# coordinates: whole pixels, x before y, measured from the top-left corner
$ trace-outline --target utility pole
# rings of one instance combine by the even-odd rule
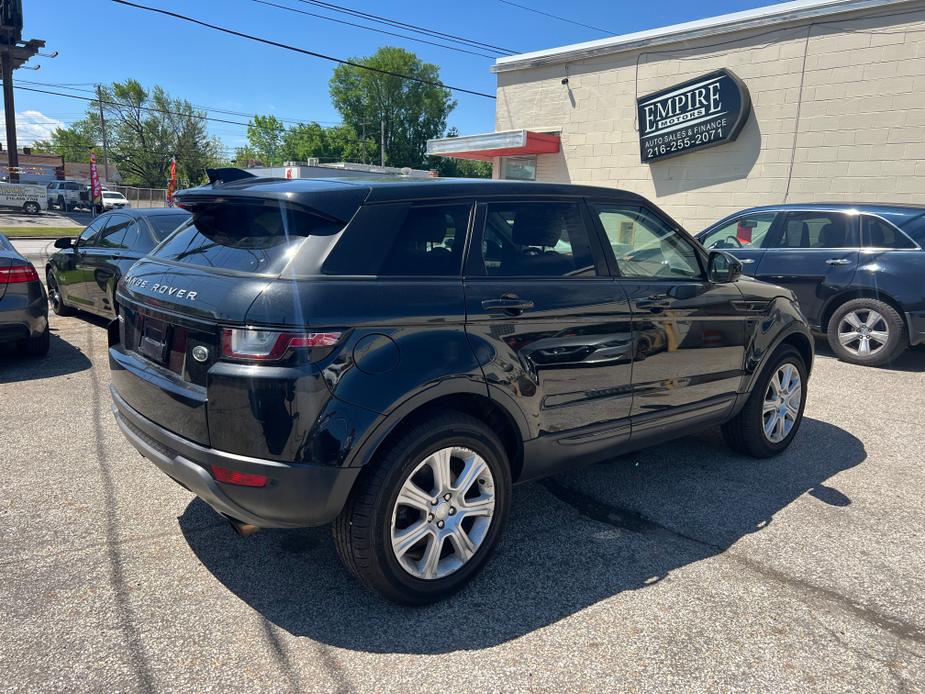
[[[2,68],[5,124],[9,163],[9,182],[19,182],[19,166],[13,84],[13,72],[38,53],[45,45],[45,41],[34,39],[22,42],[23,13],[21,0],[1,0],[0,5],[0,61]]]
[[[381,166],[385,167],[385,126],[384,119],[381,119],[380,123],[381,127],[380,144],[381,142]]]
[[[0,56],[2,63],[3,92],[5,116],[6,138],[8,153],[8,182],[15,183],[19,181],[19,172],[18,149],[16,131],[13,79],[13,67],[10,50],[4,50]]]
[[[106,182],[109,183],[108,150],[108,145],[105,120],[102,101],[102,86],[98,84],[97,89],[98,102],[102,137],[104,164],[104,174]]]

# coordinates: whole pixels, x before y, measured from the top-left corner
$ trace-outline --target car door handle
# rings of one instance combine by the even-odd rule
[[[826,262],[827,264],[835,266],[838,265],[847,265],[851,263],[850,259],[838,258],[827,259]]]
[[[646,310],[652,313],[661,313],[666,309],[671,307],[672,303],[670,299],[657,299],[653,300],[637,300],[634,304],[634,308],[641,311]]]
[[[488,299],[481,302],[482,308],[489,313],[501,313],[509,315],[516,315],[534,308],[534,302],[531,300],[522,299],[518,297],[502,297],[497,299]]]
[[[746,258],[744,259],[739,259],[739,262],[744,265],[748,264],[752,264],[755,262],[754,259],[750,258]]]

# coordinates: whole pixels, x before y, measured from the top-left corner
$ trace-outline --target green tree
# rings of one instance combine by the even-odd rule
[[[48,140],[35,141],[32,145],[33,152],[56,154],[63,156],[66,162],[87,162],[90,151],[95,149],[97,141],[91,125],[88,121],[79,121],[66,128],[56,128],[51,134]]]
[[[323,161],[370,161],[375,157],[376,143],[370,140],[361,140],[354,129],[349,125],[343,125],[326,128],[314,122],[295,125],[284,133],[282,148],[287,160],[305,161],[311,158],[317,158]]]
[[[446,129],[447,117],[456,105],[449,89],[346,65],[341,65],[336,68],[330,81],[330,93],[333,102],[346,124],[352,126],[355,132],[367,132],[374,140],[379,141],[380,128],[384,126],[385,163],[390,166],[422,168],[426,165],[426,140],[441,136]],[[385,71],[407,75],[432,83],[440,82],[439,68],[435,65],[423,62],[412,52],[396,47],[382,47],[374,55],[364,58],[352,58],[352,62]]]
[[[286,130],[284,125],[279,119],[272,115],[263,116],[257,115],[248,123],[247,130],[248,146],[266,166],[277,166],[283,164],[283,140]]]
[[[170,159],[176,155],[179,179],[195,183],[202,180],[205,169],[221,159],[221,143],[208,136],[205,121],[206,113],[193,107],[189,101],[170,97],[162,87],[156,85],[149,91],[136,80],[130,79],[123,83],[115,83],[107,87],[100,87],[102,107],[104,113],[110,161],[116,164],[126,183],[154,187],[166,186]],[[94,100],[88,109],[87,120],[94,133],[102,133],[98,103]]]

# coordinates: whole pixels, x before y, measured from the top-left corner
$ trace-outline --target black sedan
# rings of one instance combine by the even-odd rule
[[[53,309],[58,315],[69,315],[75,310],[82,310],[113,319],[116,314],[114,297],[118,281],[136,261],[146,254],[189,218],[189,213],[172,207],[155,209],[119,210],[101,215],[85,228],[77,239],[63,238],[55,241],[55,247],[61,249],[51,256],[46,267],[48,290]]]
[[[34,266],[24,257],[15,250],[5,236],[0,235],[0,343],[16,343],[22,353],[31,356],[42,356],[48,352],[50,343],[47,296]]]
[[[726,217],[696,236],[707,249],[722,249],[742,261],[744,274],[792,289],[802,310],[814,330],[826,335],[831,348],[843,361],[875,367],[889,362],[909,346],[925,343],[925,226],[925,207],[844,203],[838,204],[793,204],[751,208]]]

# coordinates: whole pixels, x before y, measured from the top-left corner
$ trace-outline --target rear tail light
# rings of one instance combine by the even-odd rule
[[[212,472],[216,480],[223,483],[251,487],[263,487],[267,485],[268,481],[268,477],[264,475],[249,473],[245,473],[213,464],[211,467]]]
[[[15,266],[0,267],[0,284],[24,283],[28,282],[39,281],[38,273],[32,265],[13,265]]]
[[[251,329],[227,328],[223,330],[222,343],[223,356],[232,359],[259,361],[273,361],[281,359],[290,349],[305,348],[321,348],[335,346],[342,336],[342,332],[324,332],[298,333]]]

